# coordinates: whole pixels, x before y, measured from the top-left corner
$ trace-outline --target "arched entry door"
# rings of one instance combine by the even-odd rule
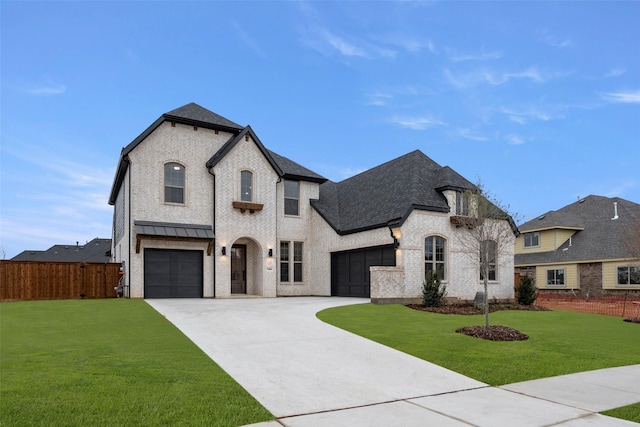
[[[231,294],[247,294],[247,246],[240,244],[234,244],[231,249]]]

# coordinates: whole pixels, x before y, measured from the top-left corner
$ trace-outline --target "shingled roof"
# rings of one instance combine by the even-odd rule
[[[445,197],[441,192],[445,189],[463,190],[476,188],[473,184],[448,167],[442,167],[420,151],[417,150],[338,183],[328,181],[320,186],[320,196],[318,200],[312,200],[312,205],[338,234],[347,234],[386,226],[390,223],[402,223],[414,209],[438,212],[449,212],[449,206]]]
[[[44,251],[36,250],[25,250],[11,259],[15,261],[36,261],[59,262],[96,262],[98,263],[109,262],[110,258],[111,239],[101,238],[96,238],[83,245],[55,245]]]
[[[556,211],[550,211],[518,227],[522,233],[547,230],[556,228],[577,230],[571,239],[563,243],[557,250],[535,253],[515,254],[515,266],[524,266],[548,263],[583,262],[610,259],[623,259],[629,257],[622,243],[624,233],[628,231],[635,222],[640,220],[640,205],[636,203],[617,197],[611,198],[595,195],[591,195]],[[617,203],[618,218],[614,220],[614,202]]]

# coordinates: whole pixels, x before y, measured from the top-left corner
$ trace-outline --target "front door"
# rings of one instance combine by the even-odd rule
[[[233,245],[231,249],[231,294],[246,294],[246,245]]]

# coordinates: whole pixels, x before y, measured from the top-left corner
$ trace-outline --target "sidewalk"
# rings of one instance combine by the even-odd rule
[[[212,300],[207,299],[167,300],[146,300],[149,304],[166,317],[237,381],[275,416],[278,420],[256,425],[261,427],[274,426],[308,427],[323,426],[528,426],[535,427],[553,425],[568,427],[593,426],[638,426],[638,424],[603,416],[594,412],[640,402],[640,365],[526,382],[496,388],[326,324],[315,318],[317,312],[330,307],[369,302],[363,299],[318,297]]]

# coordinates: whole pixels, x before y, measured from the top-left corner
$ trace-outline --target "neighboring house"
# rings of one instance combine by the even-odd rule
[[[244,127],[192,103],[164,114],[122,150],[109,200],[114,207],[113,261],[125,263],[128,296],[138,298],[204,297],[227,298],[237,294],[271,297],[293,295],[325,295],[371,297],[373,301],[405,301],[419,299],[426,270],[441,271],[450,296],[470,300],[482,289],[478,266],[463,251],[458,239],[466,230],[451,223],[451,217],[456,215],[456,198],[474,186],[450,168],[440,166],[418,150],[343,181],[335,183],[286,158],[266,149],[251,127]],[[504,299],[513,297],[513,253],[501,259],[489,292],[491,297]]]
[[[586,295],[600,295],[619,291],[640,290],[640,260],[632,258],[624,244],[625,236],[640,220],[640,205],[621,198],[612,198],[590,195],[558,210],[548,212],[520,226],[520,234],[515,243],[515,261],[516,273],[533,275],[536,286],[544,292],[559,291],[564,292],[579,291]]]
[[[27,250],[15,256],[10,260],[17,261],[38,261],[61,262],[78,262],[103,263],[111,261],[111,255],[110,251],[112,243],[110,239],[96,238],[81,246],[77,241],[75,245],[55,245],[44,251]]]

